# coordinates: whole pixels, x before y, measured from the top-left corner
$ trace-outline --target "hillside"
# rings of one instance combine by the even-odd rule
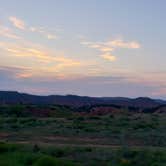
[[[138,107],[142,109],[147,108],[151,108],[156,107],[161,105],[166,104],[166,101],[163,100],[161,104],[161,100],[155,100],[150,98],[144,97],[135,98],[135,99],[119,97],[89,97],[85,96],[67,95],[65,96],[59,95],[41,96],[33,95],[22,93],[10,91],[0,91],[0,103],[3,104],[16,104],[20,103],[25,104],[51,104],[66,105],[74,107],[78,107],[90,105],[94,105],[101,104],[108,105],[112,104],[125,107]]]

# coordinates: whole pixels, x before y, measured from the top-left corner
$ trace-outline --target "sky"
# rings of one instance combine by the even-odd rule
[[[58,94],[64,95],[71,94],[86,96],[113,96],[134,97],[144,96],[156,98],[166,99],[166,24],[166,1],[162,0],[141,0],[137,1],[129,0],[51,0],[44,1],[24,0],[0,0],[0,90],[9,90],[41,95]]]

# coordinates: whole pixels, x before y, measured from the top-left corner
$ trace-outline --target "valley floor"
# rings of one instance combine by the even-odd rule
[[[102,116],[96,115],[64,114],[58,114],[58,116],[41,118],[33,117],[17,117],[9,116],[0,118],[0,166],[24,166],[35,165],[40,166],[69,165],[108,166],[165,166],[166,160],[166,118],[165,114],[131,113],[127,112],[118,114],[114,113]]]

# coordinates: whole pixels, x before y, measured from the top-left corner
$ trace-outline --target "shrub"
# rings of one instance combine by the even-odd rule
[[[7,124],[12,123],[17,123],[18,121],[18,119],[16,118],[8,118],[7,120],[6,118],[6,123],[9,123]]]
[[[47,156],[44,156],[40,158],[35,162],[34,166],[74,166],[74,163],[73,163],[69,161],[63,161],[56,158],[51,157]]]
[[[24,110],[25,112],[25,107],[22,105],[13,105],[15,106],[11,106],[10,111],[10,113],[18,117],[19,117],[23,116]]]
[[[123,157],[120,161],[120,166],[131,166],[130,161],[127,159],[123,159]]]
[[[92,148],[90,147],[86,147],[85,150],[87,152],[92,152]]]
[[[8,146],[4,143],[0,143],[0,154],[6,152],[8,152]]]
[[[40,151],[40,147],[36,144],[33,146],[33,152],[35,152],[35,153]]]
[[[0,145],[0,154],[3,153],[7,152],[11,152],[15,151],[18,147],[17,146],[12,144],[8,144],[1,142]]]
[[[78,117],[77,119],[78,121],[82,121],[86,119],[83,117]]]
[[[55,154],[56,157],[63,157],[65,155],[65,151],[62,149],[58,149]]]
[[[100,120],[102,118],[98,116],[92,116],[88,118],[91,120]]]

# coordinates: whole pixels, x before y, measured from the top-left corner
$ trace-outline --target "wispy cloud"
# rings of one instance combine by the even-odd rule
[[[140,44],[138,42],[132,41],[131,42],[125,41],[121,39],[117,39],[115,40],[111,40],[104,42],[93,42],[85,41],[81,42],[81,44],[86,45],[90,48],[96,49],[96,50],[101,52],[101,57],[105,59],[110,61],[114,61],[116,60],[116,56],[111,54],[113,53],[112,52],[116,50],[117,49],[136,49],[140,48]]]
[[[36,32],[40,34],[50,40],[55,39],[57,39],[57,36],[54,34],[45,29],[46,28],[40,27],[31,27],[28,29],[32,32]]]
[[[130,42],[123,41],[122,39],[118,39],[118,40],[109,41],[105,43],[105,45],[111,48],[111,47],[115,49],[116,48],[122,48],[135,49],[140,48],[140,44],[139,43],[134,41]]]
[[[10,16],[12,17],[9,17],[9,19],[14,26],[19,29],[24,30],[26,29],[24,21],[14,16]]]
[[[57,39],[57,35],[56,35],[53,33],[49,31],[42,27],[28,26],[23,19],[22,21],[21,19],[14,16],[10,16],[9,19],[9,20],[13,25],[15,27],[21,30],[25,30],[31,32],[37,33],[43,36],[49,40]]]
[[[65,56],[62,52],[53,50],[49,50],[48,48],[42,48],[42,46],[38,46],[34,44],[26,43],[14,43],[16,44],[5,42],[0,42],[0,48],[6,51],[8,55],[13,56],[20,58],[26,58],[26,57],[30,58],[29,60],[33,61],[33,63],[35,62],[40,65],[34,70],[41,72],[41,69],[45,72],[55,73],[55,71],[59,71],[59,72],[63,70],[63,71],[66,70],[67,72],[67,67],[73,68],[78,67],[82,65],[82,62],[79,61]],[[40,74],[39,72],[38,74]],[[40,73],[42,74],[44,73]],[[28,75],[29,77],[29,74]]]
[[[16,66],[0,66],[0,76],[3,76],[4,74],[4,77],[13,78],[17,79],[18,78],[26,78],[30,77],[31,72],[31,68]]]
[[[116,60],[116,56],[115,56],[108,52],[104,53],[100,56],[103,58],[109,61],[115,61]]]
[[[22,78],[27,79],[25,78],[30,78],[34,75],[32,73],[26,72],[22,72],[16,75],[17,78]]]
[[[0,36],[1,36],[13,39],[19,39],[22,37],[20,37],[13,32],[10,28],[0,25]]]
[[[24,47],[16,46],[18,47],[10,47],[6,49],[8,52],[16,56],[25,57],[30,57],[35,58],[41,62],[50,63],[57,62],[60,64],[58,65],[59,67],[62,66],[60,67],[67,66],[75,66],[80,64],[80,62],[70,59],[72,58],[67,58],[62,55],[56,56],[58,55],[54,55],[54,53],[48,52],[47,52],[44,50],[38,48]]]
[[[52,39],[56,39],[58,37],[56,36],[51,34],[47,34],[47,38],[51,40]]]

